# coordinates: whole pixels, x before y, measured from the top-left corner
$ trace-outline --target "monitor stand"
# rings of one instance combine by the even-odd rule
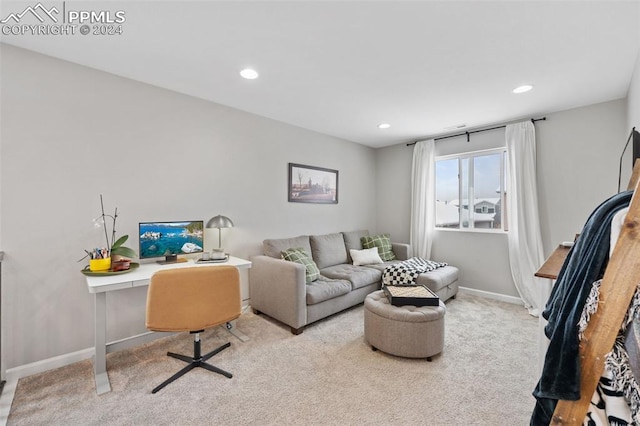
[[[178,258],[177,254],[173,254],[171,255],[167,255],[165,256],[165,260],[160,260],[156,262],[159,264],[163,264],[161,265],[167,264],[178,263],[187,262],[187,258]]]

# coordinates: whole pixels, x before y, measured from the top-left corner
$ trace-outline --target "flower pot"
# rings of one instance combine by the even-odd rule
[[[90,259],[89,262],[89,269],[94,272],[105,271],[109,270],[111,267],[111,259],[109,256],[108,258],[96,259]]]

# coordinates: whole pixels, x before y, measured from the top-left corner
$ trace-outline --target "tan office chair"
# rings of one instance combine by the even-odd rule
[[[155,388],[153,394],[194,368],[201,367],[231,378],[232,374],[205,362],[211,357],[230,346],[228,343],[202,356],[199,333],[209,328],[232,321],[240,316],[241,306],[239,275],[237,268],[230,266],[211,266],[207,267],[190,267],[165,270],[156,272],[151,278],[147,293],[146,326],[149,330],[175,332],[182,331],[194,334],[194,357],[169,352],[166,354],[189,364]]]

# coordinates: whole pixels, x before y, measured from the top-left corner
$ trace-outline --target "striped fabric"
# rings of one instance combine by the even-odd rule
[[[396,259],[395,255],[392,249],[392,245],[391,243],[390,236],[387,232],[387,234],[383,234],[371,236],[365,236],[361,238],[362,245],[364,249],[369,249],[377,246],[380,257],[383,261],[390,261]]]
[[[304,265],[306,270],[306,282],[307,284],[317,280],[320,276],[320,272],[316,264],[310,256],[306,252],[303,248],[291,248],[281,252],[282,259]]]

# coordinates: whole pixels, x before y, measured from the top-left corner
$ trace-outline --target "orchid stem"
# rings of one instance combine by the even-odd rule
[[[112,235],[112,239],[111,244],[109,247],[111,248],[115,242],[115,240],[116,228],[115,228],[117,216],[117,208],[116,206],[114,213],[113,220]]]
[[[104,207],[102,194],[100,194],[101,208],[102,217],[104,232],[107,245],[106,249],[110,250],[110,248],[108,236],[106,226],[106,216],[104,212]]]

